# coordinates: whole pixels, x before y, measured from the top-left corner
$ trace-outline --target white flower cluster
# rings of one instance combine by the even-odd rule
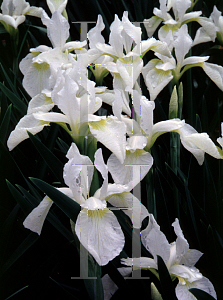
[[[215,40],[216,34],[222,35],[222,17],[216,8],[209,19],[200,16],[201,12],[185,12],[194,4],[189,0],[160,0],[160,9],[154,8],[154,17],[144,22],[149,38],[141,41],[141,28],[133,25],[128,18],[128,13],[125,11],[121,20],[116,16],[110,27],[109,44],[106,44],[101,33],[105,26],[99,14],[96,26],[88,32],[89,50],[84,49],[87,41],[66,42],[69,36],[69,23],[62,14],[67,1],[47,1],[52,14],[50,19],[43,10],[41,14],[42,23],[47,27],[47,34],[53,47],[41,45],[34,49],[20,62],[20,69],[24,76],[23,86],[31,97],[26,115],[21,119],[8,139],[8,147],[10,151],[21,142],[29,137],[27,131],[36,134],[52,122],[59,124],[71,135],[73,142],[67,154],[68,161],[64,167],[64,180],[67,186],[59,189],[80,205],[82,209],[74,226],[77,235],[81,242],[93,256],[99,265],[105,265],[122,251],[124,244],[124,235],[115,215],[107,207],[107,201],[114,206],[129,209],[123,211],[130,217],[135,228],[140,228],[142,220],[149,215],[147,210],[130,191],[147,175],[153,163],[153,159],[149,151],[159,136],[167,132],[175,132],[179,134],[182,145],[195,156],[200,166],[203,162],[205,152],[218,159],[223,159],[222,150],[216,146],[206,133],[199,133],[183,120],[176,118],[153,124],[154,101],[162,89],[170,82],[178,82],[185,71],[193,66],[199,66],[219,88],[223,91],[223,66],[207,63],[208,57],[193,56],[185,58],[192,46],[201,42]],[[205,290],[216,297],[213,287],[210,282],[193,267],[201,253],[195,250],[190,250],[177,221],[172,224],[178,237],[176,243],[169,244],[151,214],[149,224],[142,234],[142,241],[155,259],[141,258],[136,265],[157,269],[156,255],[163,257],[171,275],[178,277],[179,281],[176,291],[178,299],[189,299],[184,286],[195,286]],[[22,22],[29,11],[25,1],[4,0],[0,20],[9,24],[15,28]],[[37,208],[33,210],[24,222],[24,226],[40,234],[46,216],[52,204],[51,200],[46,196]],[[89,133],[113,153],[105,165],[101,149],[96,150],[94,164],[89,157],[81,154],[77,147]],[[95,166],[102,176],[104,184],[89,198],[89,192]],[[110,72],[113,78],[113,89],[111,90],[104,86],[96,86],[95,82],[88,78],[88,67],[92,70],[96,82],[100,82]],[[187,25],[188,21],[196,21],[201,25],[193,42],[188,32]],[[113,116],[100,116],[96,114],[103,102],[112,106]],[[140,74],[142,74],[150,95],[150,100],[143,96],[138,81]],[[144,65],[143,57],[150,49],[157,56]],[[159,30],[159,41],[151,36],[162,21],[164,25]],[[108,183],[108,171],[112,176],[114,183]],[[131,265],[132,259],[122,260],[126,265]],[[175,20],[168,12],[171,8],[174,12]],[[25,6],[22,11],[17,10],[21,3]],[[51,111],[55,105],[61,112]],[[135,119],[132,119],[132,108],[134,108]],[[209,286],[210,290],[205,289],[204,285]],[[222,147],[221,137],[218,141]]]

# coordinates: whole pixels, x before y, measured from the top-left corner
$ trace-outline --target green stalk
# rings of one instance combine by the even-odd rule
[[[178,87],[178,93],[176,86],[174,86],[169,105],[169,119],[180,118],[181,118],[182,114],[183,97],[183,93],[182,82]],[[180,169],[180,141],[179,134],[175,132],[172,132],[170,138],[170,164],[173,171],[177,176],[178,170],[179,167]],[[176,213],[179,219],[180,214],[179,203],[179,193],[177,188],[174,184],[173,189],[174,198]]]

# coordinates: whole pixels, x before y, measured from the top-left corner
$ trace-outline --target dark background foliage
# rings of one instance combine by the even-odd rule
[[[90,280],[70,279],[80,274],[78,248],[70,229],[70,223],[66,214],[54,204],[51,213],[44,225],[41,237],[24,228],[22,224],[26,216],[43,199],[43,192],[28,178],[33,177],[38,178],[54,186],[64,186],[62,175],[63,166],[66,161],[65,155],[71,142],[70,137],[54,124],[35,136],[23,142],[11,152],[7,151],[6,140],[20,118],[25,114],[29,96],[22,87],[22,76],[17,65],[27,54],[30,48],[40,45],[51,45],[39,19],[28,16],[26,22],[19,26],[19,46],[15,55],[9,35],[0,24],[0,80],[1,84],[0,99],[1,103],[0,126],[0,192],[0,244],[0,299],[99,299],[104,296],[94,297],[94,290],[101,296],[101,284]],[[223,269],[223,215],[222,194],[223,170],[222,162],[206,155],[204,164],[200,167],[193,156],[182,148],[181,153],[181,167],[176,173],[172,170],[170,162],[170,138],[168,134],[159,138],[152,149],[154,160],[153,169],[142,183],[142,201],[154,215],[170,242],[175,240],[171,224],[177,216],[190,247],[205,252],[197,265],[204,276],[208,277],[215,287],[219,299],[223,298],[223,294],[221,274]],[[197,67],[183,74],[184,99],[183,118],[199,132],[207,132],[214,141],[220,136],[220,127],[223,116],[222,106],[223,94]],[[106,28],[103,35],[108,43],[109,27],[116,13],[121,19],[124,10],[128,10],[130,21],[141,21],[152,16],[153,8],[159,6],[158,1],[93,0],[85,1],[68,0],[67,11],[71,27],[71,40],[80,40],[79,26],[71,22],[86,21],[96,21],[99,12],[103,17]],[[115,268],[121,266],[118,257],[106,266],[93,271],[100,275],[109,274],[120,288],[113,298],[120,299],[124,296],[132,299],[138,296],[138,291],[143,290],[145,300],[150,298],[150,280],[122,280]],[[216,39],[216,43],[206,43],[195,47],[192,51],[193,55],[210,55],[210,62],[223,65],[222,47]],[[171,87],[169,86],[156,97],[155,122],[168,119],[168,109]],[[121,222],[126,238],[126,244],[121,257],[131,256],[131,226],[127,218],[123,218],[123,213],[118,211],[117,216]],[[201,10],[208,18],[215,4],[219,10],[223,11],[223,1],[199,1],[193,10]],[[31,5],[41,6],[50,14],[45,1],[29,1]],[[107,86],[111,85],[111,77],[108,76],[103,83]],[[198,26],[194,22],[191,29],[193,35]],[[103,154],[107,157],[111,154],[103,147]],[[146,250],[142,247],[142,256],[149,256]],[[150,272],[144,271],[142,276],[151,276]],[[148,38],[143,28],[143,39]],[[148,98],[148,93],[144,87],[144,93]],[[152,58],[148,55],[145,60]],[[97,288],[92,290],[92,285]]]

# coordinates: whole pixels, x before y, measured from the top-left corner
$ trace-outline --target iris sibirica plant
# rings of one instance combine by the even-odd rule
[[[207,259],[199,261],[203,253],[190,248],[179,224],[184,228],[191,245],[203,251],[205,259],[206,234],[222,251],[221,222],[218,218],[222,210],[222,161],[223,157],[222,124],[223,61],[214,57],[215,51],[222,51],[222,18],[221,11],[214,5],[209,15],[203,14],[195,0],[159,0],[159,7],[150,7],[151,16],[142,8],[152,6],[136,0],[135,6],[136,16],[143,19],[134,23],[132,10],[125,4],[125,10],[114,12],[110,26],[102,10],[107,4],[100,6],[96,22],[86,34],[86,40],[72,39],[76,20],[72,20],[72,6],[76,1],[46,1],[46,6],[38,8],[23,0],[4,0],[1,7],[0,20],[5,29],[4,34],[14,36],[26,25],[28,29],[21,43],[20,56],[13,60],[13,71],[19,63],[20,79],[16,79],[16,73],[12,82],[2,63],[4,83],[0,84],[2,99],[2,110],[0,130],[0,139],[3,143],[1,160],[6,154],[19,170],[22,183],[28,185],[28,191],[19,184],[18,189],[11,183],[12,177],[7,178],[7,185],[24,212],[22,219],[24,235],[31,231],[31,239],[26,239],[20,246],[23,254],[32,245],[38,234],[40,241],[48,229],[48,220],[61,234],[78,250],[74,253],[80,261],[80,275],[90,299],[114,299],[122,294],[127,287],[132,295],[142,288],[144,271],[149,284],[146,292],[149,299],[218,299],[219,285],[213,272],[207,263],[212,247],[208,251]],[[11,106],[6,110],[7,97],[13,103],[12,124],[10,122]],[[32,30],[37,30],[44,35],[44,39],[35,39]],[[30,166],[23,172],[19,167],[26,158]],[[136,287],[129,284],[130,273],[137,280]],[[177,239],[174,243],[167,242],[172,238],[171,222]],[[32,16],[38,17],[38,25],[32,25]],[[1,43],[5,48],[8,42],[1,38]],[[35,154],[27,150],[30,144]],[[14,255],[7,265],[13,265]],[[211,87],[215,91],[215,95],[210,94]],[[16,47],[20,46],[17,34]],[[13,218],[14,211],[5,224]],[[35,153],[43,164],[38,163]],[[157,219],[165,233],[160,230]],[[67,289],[68,284],[63,284],[63,289]],[[83,265],[87,270],[83,276]],[[213,220],[215,211],[219,214]],[[198,262],[199,270],[194,266]],[[210,182],[213,186],[208,190]]]

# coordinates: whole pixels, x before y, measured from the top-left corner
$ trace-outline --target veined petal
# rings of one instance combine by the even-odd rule
[[[76,49],[79,50],[84,47],[87,43],[86,39],[85,41],[81,42],[79,41],[69,42],[65,44],[62,48],[62,51],[69,50],[69,51],[76,50]]]
[[[184,22],[186,23],[190,21],[194,21],[194,19],[197,19],[202,13],[202,11],[196,11],[188,13],[187,13],[183,16],[182,23]]]
[[[132,89],[137,79],[140,74],[143,67],[143,62],[141,58],[139,57],[137,58],[132,60],[127,63],[123,63],[119,60],[117,60],[116,64],[117,70],[120,75],[126,86],[131,88]]]
[[[131,41],[129,46],[127,47],[125,47],[127,52],[129,52],[131,47],[132,41],[134,41],[138,46],[141,40],[141,33],[142,35],[141,28],[139,27],[137,27],[130,22],[128,18],[128,16],[125,11],[122,18],[122,22],[123,28],[126,33],[130,38]]]
[[[219,152],[216,146],[209,137],[207,133],[195,133],[188,136],[183,136],[181,137],[181,141],[184,147],[188,150],[195,156],[198,161],[199,164],[202,164],[203,162],[200,157],[201,156],[197,156],[196,152],[192,151],[198,149],[199,149],[214,157],[218,159],[222,159],[222,157]],[[182,129],[178,130],[181,131],[181,130]]]
[[[115,96],[113,101],[112,104],[112,108],[114,116],[116,116],[119,121],[121,121],[121,114],[124,100],[123,102],[123,91],[121,90],[115,89],[114,92],[114,96]]]
[[[49,64],[45,62],[41,63],[34,63],[32,64],[24,75],[25,75],[22,83],[24,87],[31,97],[33,97],[40,93],[45,89],[49,89],[49,80],[51,73]]]
[[[189,245],[187,241],[184,236],[179,224],[179,220],[177,218],[174,223],[172,225],[174,228],[175,234],[177,235],[176,244],[176,260],[179,262],[181,259],[186,253],[189,249]]]
[[[223,67],[218,65],[204,62],[202,67],[204,71],[215,84],[223,91]]]
[[[53,202],[48,196],[46,196],[35,209],[33,209],[29,215],[26,218],[23,223],[24,227],[31,230],[32,231],[38,233],[40,236],[43,225],[43,224],[51,206],[52,206]]]
[[[126,150],[129,150],[130,152],[134,152],[138,149],[144,149],[146,147],[147,143],[147,137],[143,135],[133,135],[135,136],[130,136],[127,140]]]
[[[123,210],[123,212],[127,215],[128,215],[132,222],[134,228],[141,228],[142,222],[149,214],[147,209],[134,195],[129,192],[125,192],[121,193],[115,194],[110,197],[107,197],[106,200],[111,204],[116,207],[118,207]]]
[[[37,95],[31,99],[28,105],[27,114],[31,114],[40,111],[46,111],[46,112],[50,110],[54,107],[54,103],[52,101],[51,97],[49,97],[47,91],[46,94],[43,90],[43,92]]]
[[[153,34],[156,30],[162,21],[162,19],[156,16],[154,16],[149,19],[144,19],[143,23],[146,29],[148,37],[150,38],[154,35]]]
[[[157,261],[157,255],[161,256],[166,264],[167,260],[168,261],[170,254],[170,247],[171,247],[167,240],[165,235],[160,231],[160,227],[159,226],[156,222],[152,214],[150,214],[149,217],[149,223],[147,227],[142,231],[141,232],[141,240],[143,244],[149,252],[153,255],[155,262]]]
[[[200,17],[195,20],[204,28],[204,29],[210,37],[213,42],[215,41],[216,35],[216,28],[213,22],[209,19],[205,17]]]
[[[109,117],[105,119],[101,119],[100,121],[90,122],[89,123],[90,130],[93,135],[95,135],[96,139],[100,142],[112,152],[114,153],[121,162],[123,162],[125,157],[126,137],[125,138],[126,128],[124,123],[117,120],[117,119],[113,117]]]
[[[34,118],[38,119],[37,120],[50,122],[59,123],[59,122],[64,123],[69,123],[69,120],[66,115],[60,113],[52,112],[44,113],[46,112],[40,112],[40,111],[38,112],[33,114]]]
[[[177,22],[182,22],[184,16],[187,10],[187,9],[191,7],[191,0],[186,0],[182,1],[176,0],[175,5],[175,9],[176,7],[175,13],[176,13],[177,10],[177,14],[175,14],[175,16],[175,18],[176,16],[179,21]]]
[[[96,48],[96,43],[99,43],[104,44],[105,42],[104,38],[101,34],[101,31],[103,31],[105,27],[103,20],[101,15],[98,15],[97,23],[95,27],[88,31],[87,36],[89,41],[89,45],[91,49],[94,48]]]
[[[154,259],[149,258],[145,257],[141,257],[139,258],[126,258],[128,259],[123,258],[121,259],[121,263],[125,265],[133,267],[133,266],[136,267],[144,269],[148,269],[152,268],[153,269],[157,269],[157,265]]]
[[[157,40],[154,38],[150,38],[146,40],[145,40],[140,43],[141,47],[141,53],[143,57],[147,51],[151,50],[155,52],[159,53],[170,58],[171,58],[171,54],[167,44],[164,42]]]
[[[98,210],[104,210],[106,207],[106,202],[105,200],[101,200],[94,197],[91,197],[89,198],[81,204],[81,207],[91,211]]]
[[[179,29],[178,34],[178,35],[173,44],[173,45],[175,48],[175,52],[177,60],[177,64],[181,66],[182,66],[184,59],[185,56],[188,52],[192,46],[193,41],[188,33],[188,29],[186,24],[185,24]]]
[[[157,65],[161,63],[161,61],[157,59],[152,59],[142,70],[142,72],[145,82],[150,94],[150,100],[154,100],[161,91],[173,78],[172,72],[170,70],[166,71],[160,70],[156,68]]]
[[[182,128],[185,124],[185,122],[184,120],[176,119],[169,119],[171,120],[162,121],[157,123],[153,125],[151,137],[149,135],[147,144],[150,149],[154,143],[159,136],[167,132],[170,132],[175,131]]]
[[[89,210],[83,209],[79,214],[77,218],[75,227],[75,231],[81,243],[90,253],[94,257],[98,264],[102,266],[106,264],[120,254],[124,246],[124,236],[120,226],[115,216],[112,212],[105,208],[100,210]]]
[[[202,275],[199,271],[199,270],[194,267],[189,267],[182,265],[172,265],[169,270],[170,274],[173,274],[178,277],[178,278],[184,286],[187,282],[191,283],[198,280],[202,279],[203,276]]]
[[[188,124],[186,124],[183,126],[177,131],[180,135],[180,139],[183,146],[194,155],[200,165],[202,165],[204,160],[204,151],[201,149],[197,148],[194,144],[189,142],[185,137],[194,134],[198,133],[197,132],[193,127]]]
[[[31,6],[27,12],[24,14],[27,15],[34,16],[40,18],[41,18],[41,16],[43,9],[40,7]]]
[[[208,57],[210,56],[206,56],[202,57],[192,56],[193,57],[189,57],[185,59],[184,60],[182,66],[182,67],[189,64],[197,64],[202,63],[210,58]]]
[[[19,122],[11,133],[8,139],[7,144],[8,147],[10,151],[15,147],[21,142],[26,139],[30,137],[29,136],[27,132],[28,131],[35,135],[37,133],[41,131],[45,126],[49,126],[49,122],[45,122],[37,120],[32,114],[29,115],[25,115]]]
[[[102,150],[100,147],[95,153],[95,159],[94,164],[96,168],[101,174],[104,180],[103,184],[100,190],[100,195],[99,199],[105,199],[106,195],[107,195],[108,179],[108,168],[104,161],[102,154]]]
[[[67,4],[67,0],[48,0],[46,1],[49,8],[52,14],[57,10],[57,12],[58,10],[61,14],[65,8]]]
[[[121,32],[122,34],[123,27],[122,23],[119,19],[117,15],[115,15],[115,19],[111,25],[110,28],[111,32],[109,38],[109,43],[112,47],[115,52],[115,54],[116,56],[121,57],[123,56],[123,38]]]
[[[72,191],[76,202],[80,204],[82,203],[83,197],[83,195],[86,200],[87,196],[90,189],[91,183],[93,176],[94,169],[93,164],[89,157],[84,155],[81,155],[75,143],[72,143],[72,144],[69,150],[68,149],[67,158],[70,160],[65,164],[64,168],[64,172],[63,175],[65,183],[67,184]]]
[[[1,20],[7,31],[7,26],[6,24],[7,24],[13,27],[14,27],[16,30],[18,26],[25,21],[25,17],[24,15],[18,16],[15,20],[15,17],[8,15],[0,14],[0,22]],[[3,23],[7,23],[5,24]]]
[[[201,27],[197,30],[192,46],[194,46],[201,43],[212,41],[211,37],[208,34],[204,29],[205,28]]]
[[[180,263],[181,264],[183,264],[189,267],[193,267],[197,262],[203,254],[203,253],[197,250],[193,249],[189,249],[183,257],[181,258]]]
[[[142,96],[135,90],[133,92],[133,101],[134,109],[136,113],[140,119],[140,126],[147,135],[150,135],[152,131],[153,123],[153,111],[155,107],[155,105],[153,101],[149,101],[146,97]]]
[[[196,300],[197,298],[190,293],[188,289],[195,288],[202,290],[206,292],[216,299],[217,299],[217,296],[214,288],[211,282],[205,277],[201,278],[203,279],[197,280],[191,283],[187,283],[186,285],[183,285],[179,282],[176,288],[176,295],[179,300]]]
[[[117,157],[112,153],[107,162],[109,172],[110,172],[115,183],[129,186],[130,190],[134,188],[146,175],[150,169],[153,163],[153,159],[150,153],[139,149],[133,152],[126,150],[126,156],[123,164],[119,161]]]
[[[50,21],[46,21],[46,17],[43,11],[42,16],[42,18],[43,24],[47,26],[47,34],[54,48],[57,47],[62,48],[65,44],[69,36],[69,29],[70,27],[68,21],[63,17],[59,11],[55,11],[52,15]]]

